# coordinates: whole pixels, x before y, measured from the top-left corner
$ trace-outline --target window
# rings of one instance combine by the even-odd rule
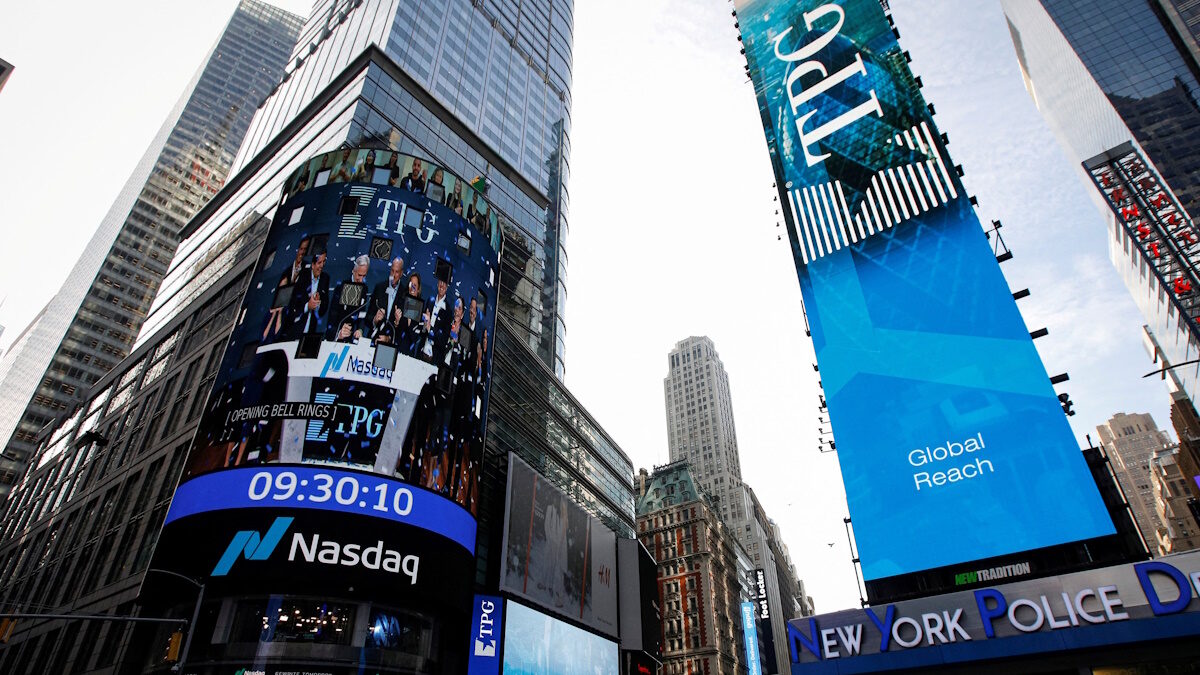
[[[354,611],[354,606],[328,603],[318,599],[282,598],[275,597],[270,599],[256,599],[240,601],[236,607],[230,639],[237,642],[302,642],[310,644],[327,644],[346,645],[350,643]]]

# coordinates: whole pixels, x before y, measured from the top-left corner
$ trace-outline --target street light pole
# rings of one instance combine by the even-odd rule
[[[182,673],[187,660],[195,629],[205,592],[205,586],[201,582],[199,589],[193,613],[192,618],[188,625],[188,630],[177,667],[178,671]]]
[[[171,670],[182,673],[185,666],[192,642],[195,627],[203,600],[205,592],[205,587],[203,583],[189,577],[172,571],[155,568],[148,568],[147,573],[153,572],[170,576],[186,581],[199,589],[191,620],[187,624],[187,633],[179,660]]]

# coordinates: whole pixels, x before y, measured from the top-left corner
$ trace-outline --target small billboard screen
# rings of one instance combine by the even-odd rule
[[[503,675],[620,675],[619,647],[617,643],[510,600],[506,606],[504,636]]]
[[[543,477],[514,455],[510,454],[505,535],[505,558],[501,572],[501,589],[528,600],[548,610],[581,622],[611,636],[617,637],[616,535],[595,518],[591,516]]]

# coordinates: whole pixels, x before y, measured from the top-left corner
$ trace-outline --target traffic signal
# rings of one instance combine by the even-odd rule
[[[1058,398],[1065,414],[1069,417],[1075,415],[1075,411],[1073,409],[1073,403],[1070,399],[1068,393],[1060,393]]]
[[[166,652],[165,661],[174,663],[178,661],[182,643],[183,635],[182,631],[177,630],[170,635]]]

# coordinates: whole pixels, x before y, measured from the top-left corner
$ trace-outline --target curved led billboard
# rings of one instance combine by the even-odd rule
[[[1109,535],[1115,531],[995,257],[878,0],[736,0],[736,10],[781,197],[786,204],[789,233],[833,429],[864,578],[874,580]]]
[[[492,208],[470,183],[420,158],[380,150],[346,149],[314,157],[289,177],[210,394],[156,550],[155,567],[202,579],[216,592],[320,593],[341,597],[366,597],[403,606],[451,607],[466,614],[474,565],[475,525],[488,395],[500,236]]]

